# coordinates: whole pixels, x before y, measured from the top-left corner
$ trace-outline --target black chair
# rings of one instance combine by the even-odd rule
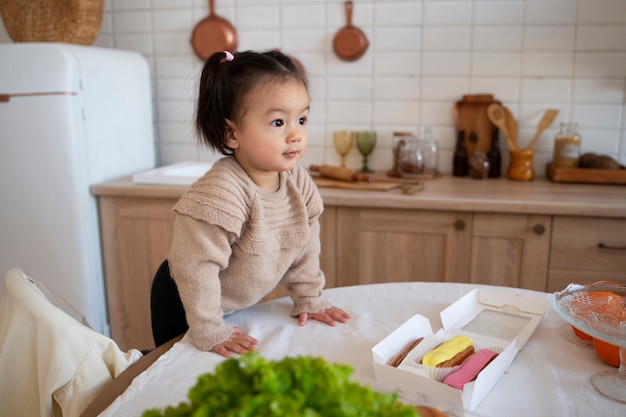
[[[167,258],[159,267],[154,277],[151,289],[151,298],[150,302],[152,331],[155,344],[158,347],[172,339],[186,332],[188,328],[184,309],[175,281],[171,278],[169,264]]]

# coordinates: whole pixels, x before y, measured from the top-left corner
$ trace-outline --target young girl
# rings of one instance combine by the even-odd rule
[[[330,305],[321,296],[326,279],[319,266],[320,244],[319,217],[323,210],[323,202],[308,172],[297,164],[307,149],[307,120],[309,113],[309,98],[305,76],[286,55],[276,51],[261,53],[249,51],[232,54],[228,52],[214,53],[206,62],[201,76],[196,124],[203,143],[227,156],[214,164],[211,170],[195,183],[174,207],[176,213],[172,245],[168,258],[172,277],[176,283],[183,303],[191,338],[198,350],[211,350],[226,357],[232,352],[241,353],[256,349],[259,341],[224,322],[224,315],[253,305],[280,283],[289,290],[294,306],[291,314],[298,317],[301,326],[311,318],[334,326],[336,322],[346,322],[350,316],[341,309]]]

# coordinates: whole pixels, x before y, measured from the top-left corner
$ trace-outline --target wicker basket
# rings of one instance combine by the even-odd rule
[[[16,42],[61,42],[86,45],[91,45],[97,38],[101,29],[103,13],[103,0],[0,0],[0,13],[9,36]]]

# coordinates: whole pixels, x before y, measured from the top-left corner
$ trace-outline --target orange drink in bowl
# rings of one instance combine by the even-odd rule
[[[593,308],[596,313],[603,315],[611,316],[617,311],[623,311],[624,306],[619,295],[608,291],[598,291],[594,292],[586,292],[576,293],[571,305],[580,310],[588,308]],[[613,366],[619,367],[620,363],[619,352],[619,346],[595,338],[572,325],[572,328],[576,336],[582,340],[591,341],[598,356],[607,363]]]

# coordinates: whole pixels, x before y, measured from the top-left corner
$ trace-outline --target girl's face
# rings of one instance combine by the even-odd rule
[[[309,113],[309,95],[304,85],[295,80],[282,83],[268,82],[259,84],[244,97],[243,106],[235,121],[227,120],[227,132],[226,144],[232,149],[237,160],[250,177],[259,187],[271,191],[277,190],[279,183],[278,173],[293,168],[302,157],[307,147],[307,121]]]

